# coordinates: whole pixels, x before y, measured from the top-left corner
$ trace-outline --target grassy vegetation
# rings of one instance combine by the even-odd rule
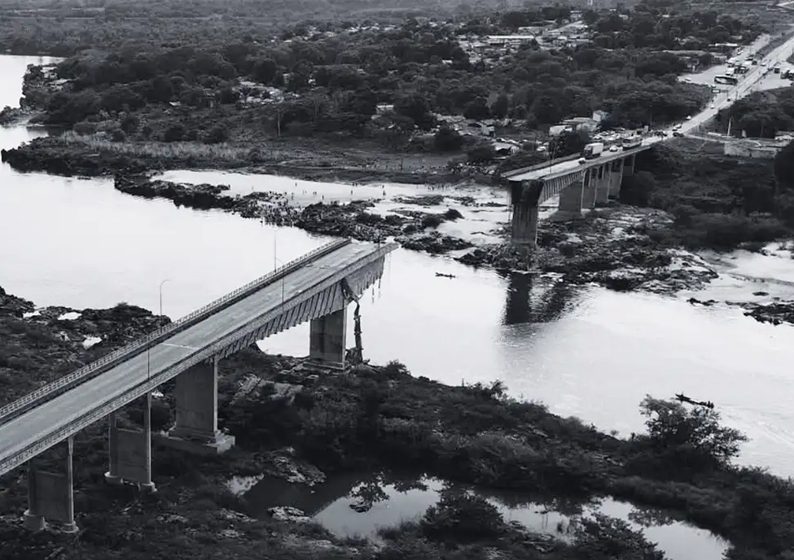
[[[60,547],[62,559],[106,559],[111,549],[123,559],[219,557],[258,558],[264,546],[270,558],[431,558],[470,559],[482,557],[483,549],[497,549],[507,558],[540,558],[536,540],[504,522],[486,505],[471,496],[447,495],[419,524],[394,530],[383,549],[334,540],[321,529],[246,518],[249,505],[222,486],[231,476],[278,472],[276,457],[287,458],[296,468],[308,461],[329,473],[401,467],[456,481],[578,499],[611,495],[664,510],[675,518],[694,522],[727,538],[735,545],[730,558],[781,559],[794,547],[794,485],[754,469],[738,469],[729,464],[741,441],[740,434],[720,427],[717,413],[652,399],[642,405],[650,426],[648,434],[625,440],[603,434],[577,420],[553,415],[541,405],[508,399],[503,384],[451,387],[409,374],[402,364],[392,363],[384,367],[358,366],[348,375],[314,377],[294,370],[295,359],[268,357],[252,347],[221,363],[220,424],[237,437],[238,447],[223,457],[194,457],[158,447],[154,451],[154,478],[160,490],[155,496],[143,496],[129,489],[106,488],[102,476],[107,463],[105,426],[97,425],[78,435],[76,445],[76,508],[83,531],[75,541],[55,536],[29,536],[16,525],[12,515],[0,524],[4,560],[51,554]],[[595,519],[568,549],[561,544],[549,558],[658,559],[655,549],[615,520]],[[62,346],[52,336],[60,324],[43,321],[31,339],[25,334],[0,352],[3,357],[22,350],[51,359],[27,364],[2,380],[5,393],[30,389],[26,378],[45,379]],[[16,514],[25,508],[25,479],[13,473],[0,479],[0,511]],[[6,296],[0,315],[2,332],[21,332],[21,314],[32,305]],[[174,404],[168,383],[152,414],[155,427],[161,430],[169,425]],[[100,310],[91,315],[119,327],[129,326],[129,311]],[[255,392],[231,402],[242,381],[253,375],[265,381]],[[292,385],[291,397],[278,397],[270,380]],[[132,405],[121,418],[125,424],[135,423],[140,414]],[[55,466],[56,456],[44,455],[41,464]],[[79,339],[66,343],[76,349]]]
[[[667,210],[676,217],[674,228],[649,232],[653,239],[660,242],[696,248],[705,247],[728,250],[742,244],[751,247],[783,237],[791,236],[794,226],[791,195],[778,183],[772,161],[731,157],[701,151],[694,141],[687,141],[677,146],[657,146],[638,157],[638,172],[632,177],[625,177],[621,192],[621,202]]]

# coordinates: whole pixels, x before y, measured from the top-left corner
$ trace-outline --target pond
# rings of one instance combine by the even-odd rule
[[[230,489],[244,495],[254,514],[265,517],[269,507],[290,506],[300,508],[316,522],[339,538],[354,537],[380,541],[379,530],[398,527],[401,523],[419,521],[428,508],[436,504],[445,487],[476,493],[497,508],[506,522],[517,522],[531,532],[568,541],[575,539],[575,528],[580,520],[598,513],[626,521],[632,529],[642,531],[648,540],[657,544],[670,560],[720,560],[729,544],[707,531],[666,517],[663,512],[636,508],[628,503],[605,497],[594,503],[579,504],[556,501],[543,503],[532,497],[513,492],[488,491],[475,487],[451,484],[439,479],[427,477],[416,478],[378,474],[363,475],[351,474],[335,477],[313,488],[272,479],[264,479],[252,486],[243,479],[230,480]]]

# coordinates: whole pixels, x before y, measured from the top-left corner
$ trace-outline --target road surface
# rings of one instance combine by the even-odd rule
[[[218,341],[223,337],[249,324],[256,318],[276,309],[284,301],[288,301],[374,253],[378,248],[370,244],[355,244],[351,243],[317,259],[290,273],[283,280],[277,280],[263,288],[155,345],[148,351],[136,355],[95,377],[28,411],[0,426],[0,476],[9,470],[2,465],[4,461],[89,412],[97,409],[147,380],[148,376],[163,371]]]

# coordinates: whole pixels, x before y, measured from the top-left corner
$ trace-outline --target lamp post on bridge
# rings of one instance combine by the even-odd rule
[[[159,315],[162,316],[163,314],[163,300],[162,302],[163,288],[164,284],[170,281],[170,279],[166,278],[160,282],[159,289]]]

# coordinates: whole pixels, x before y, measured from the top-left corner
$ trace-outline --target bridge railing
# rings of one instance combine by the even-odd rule
[[[329,253],[349,244],[350,239],[342,239],[327,244],[313,250],[287,263],[175,321],[157,329],[125,346],[105,355],[77,370],[43,386],[0,408],[0,424],[5,423],[25,410],[52,398],[65,391],[103,372],[112,365],[146,350],[164,338],[173,335],[235,302],[297,268],[321,256]]]
[[[181,359],[162,370],[154,373],[152,377],[143,381],[121,394],[94,408],[88,408],[76,417],[49,433],[43,435],[32,443],[4,458],[0,458],[0,476],[89,425],[99,420],[189,368],[211,357],[219,354],[239,336],[239,331],[250,327],[240,327],[235,331],[225,334],[220,340]],[[336,278],[323,280],[316,287],[324,290],[351,272],[350,267],[336,273]],[[291,263],[296,264],[304,264],[307,258],[312,258],[334,246],[338,248],[347,244],[347,243],[328,245],[310,253]],[[394,243],[381,246],[377,252],[369,256],[370,261],[383,258],[398,246]],[[261,323],[266,324],[267,318]],[[281,268],[287,268],[289,264]]]

